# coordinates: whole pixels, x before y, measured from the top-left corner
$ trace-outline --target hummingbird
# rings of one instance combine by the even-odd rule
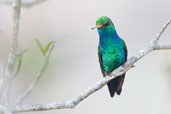
[[[109,18],[105,16],[102,16],[98,18],[96,22],[96,27],[92,28],[93,29],[97,29],[99,35],[99,39],[98,54],[100,66],[103,76],[109,75],[112,71],[116,69],[126,61],[127,61],[127,48],[125,43],[123,39],[120,38],[116,31],[115,27],[110,18]],[[107,85],[109,90],[110,95],[112,98],[115,94],[119,95],[121,94],[123,82],[124,82],[125,74],[122,75],[109,81]]]

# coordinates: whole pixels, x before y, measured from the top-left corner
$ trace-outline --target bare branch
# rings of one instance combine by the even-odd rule
[[[156,50],[164,50],[171,49],[171,44],[156,44],[154,48]]]
[[[25,99],[28,97],[34,88],[34,86],[35,88],[37,84],[42,75],[47,67],[49,63],[49,58],[52,51],[54,47],[54,43],[52,46],[45,57],[44,60],[43,64],[35,79],[34,79],[30,85],[23,94],[24,95],[20,96],[18,100],[16,101],[15,106],[20,105],[23,101]]]
[[[10,82],[7,88],[7,96],[6,94],[7,99],[7,103],[9,103],[9,99],[11,86],[13,81],[15,78],[16,77],[17,77],[21,69],[22,61],[23,55],[28,49],[23,50],[25,51],[21,51],[18,55],[17,53],[18,59],[17,64],[17,68],[15,73],[11,80],[11,84]]]
[[[48,0],[22,0],[22,6],[27,7],[32,7],[33,6],[44,2]],[[5,3],[3,4],[11,5],[11,0],[0,0],[0,3]]]
[[[154,39],[153,41],[152,39],[151,45],[155,45],[158,41],[160,38],[160,37],[165,30],[171,22],[171,17],[165,24],[160,31],[156,36]]]
[[[11,49],[9,55],[7,66],[5,71],[5,75],[3,76],[1,80],[2,82],[0,86],[0,99],[2,95],[7,86],[8,85],[15,74],[16,70],[17,70],[16,66],[18,55],[17,57],[18,49],[18,38],[19,24],[20,16],[21,4],[21,0],[12,0],[12,42]]]
[[[32,7],[33,6],[44,2],[48,0],[26,0],[21,4],[25,7]]]
[[[131,68],[132,68],[135,63],[144,56],[150,52],[157,49],[157,50],[164,49],[171,49],[171,44],[167,45],[162,45],[157,44],[157,43],[161,36],[164,31],[171,22],[171,19],[169,19],[169,21],[163,26],[161,30],[157,35],[150,43],[149,45],[148,45],[143,49],[139,51],[136,55],[132,57],[128,60],[122,65],[115,70],[109,75],[103,78],[99,81],[95,83],[95,84],[91,86],[87,89],[82,92],[81,94],[74,98],[70,100],[68,100],[64,102],[60,102],[44,104],[40,104],[26,105],[21,105],[16,107],[12,109],[12,112],[16,113],[17,112],[21,112],[38,111],[42,111],[58,109],[69,108],[73,108],[79,104],[82,101],[95,92],[103,87],[111,80],[121,75],[127,71]]]

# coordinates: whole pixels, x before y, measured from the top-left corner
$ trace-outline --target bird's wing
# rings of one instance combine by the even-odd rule
[[[99,60],[101,71],[104,77],[107,75],[107,74],[104,69],[103,66],[102,57],[102,53],[99,47],[98,48],[98,54]]]
[[[125,72],[123,75],[115,79],[116,81],[117,79],[117,87],[116,92],[119,96],[122,90],[122,86],[124,81],[125,76]],[[120,39],[123,41],[124,45],[125,57],[125,61],[127,61],[127,57],[128,53],[126,45],[124,41],[125,40]]]

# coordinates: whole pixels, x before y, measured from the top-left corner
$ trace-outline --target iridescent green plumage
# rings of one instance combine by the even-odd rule
[[[100,37],[98,50],[99,60],[101,68],[103,75],[104,76],[105,76],[110,73],[115,69],[117,68],[124,63],[127,59],[127,49],[125,43],[117,34],[114,26],[112,22],[108,17],[103,16],[99,18],[98,18],[96,22],[96,26],[99,26],[97,30],[98,30],[99,36]],[[123,83],[125,75],[125,74],[121,76],[112,80],[108,83],[108,87],[110,92],[111,97],[113,97],[115,93],[115,92],[119,95],[120,95],[122,88]]]

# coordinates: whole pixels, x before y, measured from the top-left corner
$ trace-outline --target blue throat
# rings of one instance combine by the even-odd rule
[[[120,38],[117,33],[116,30],[112,31],[98,29],[99,37],[100,37],[99,41],[99,45],[103,47],[104,46],[106,45],[103,45],[107,43],[105,42],[108,42],[110,39],[110,42],[116,42],[120,40]]]

